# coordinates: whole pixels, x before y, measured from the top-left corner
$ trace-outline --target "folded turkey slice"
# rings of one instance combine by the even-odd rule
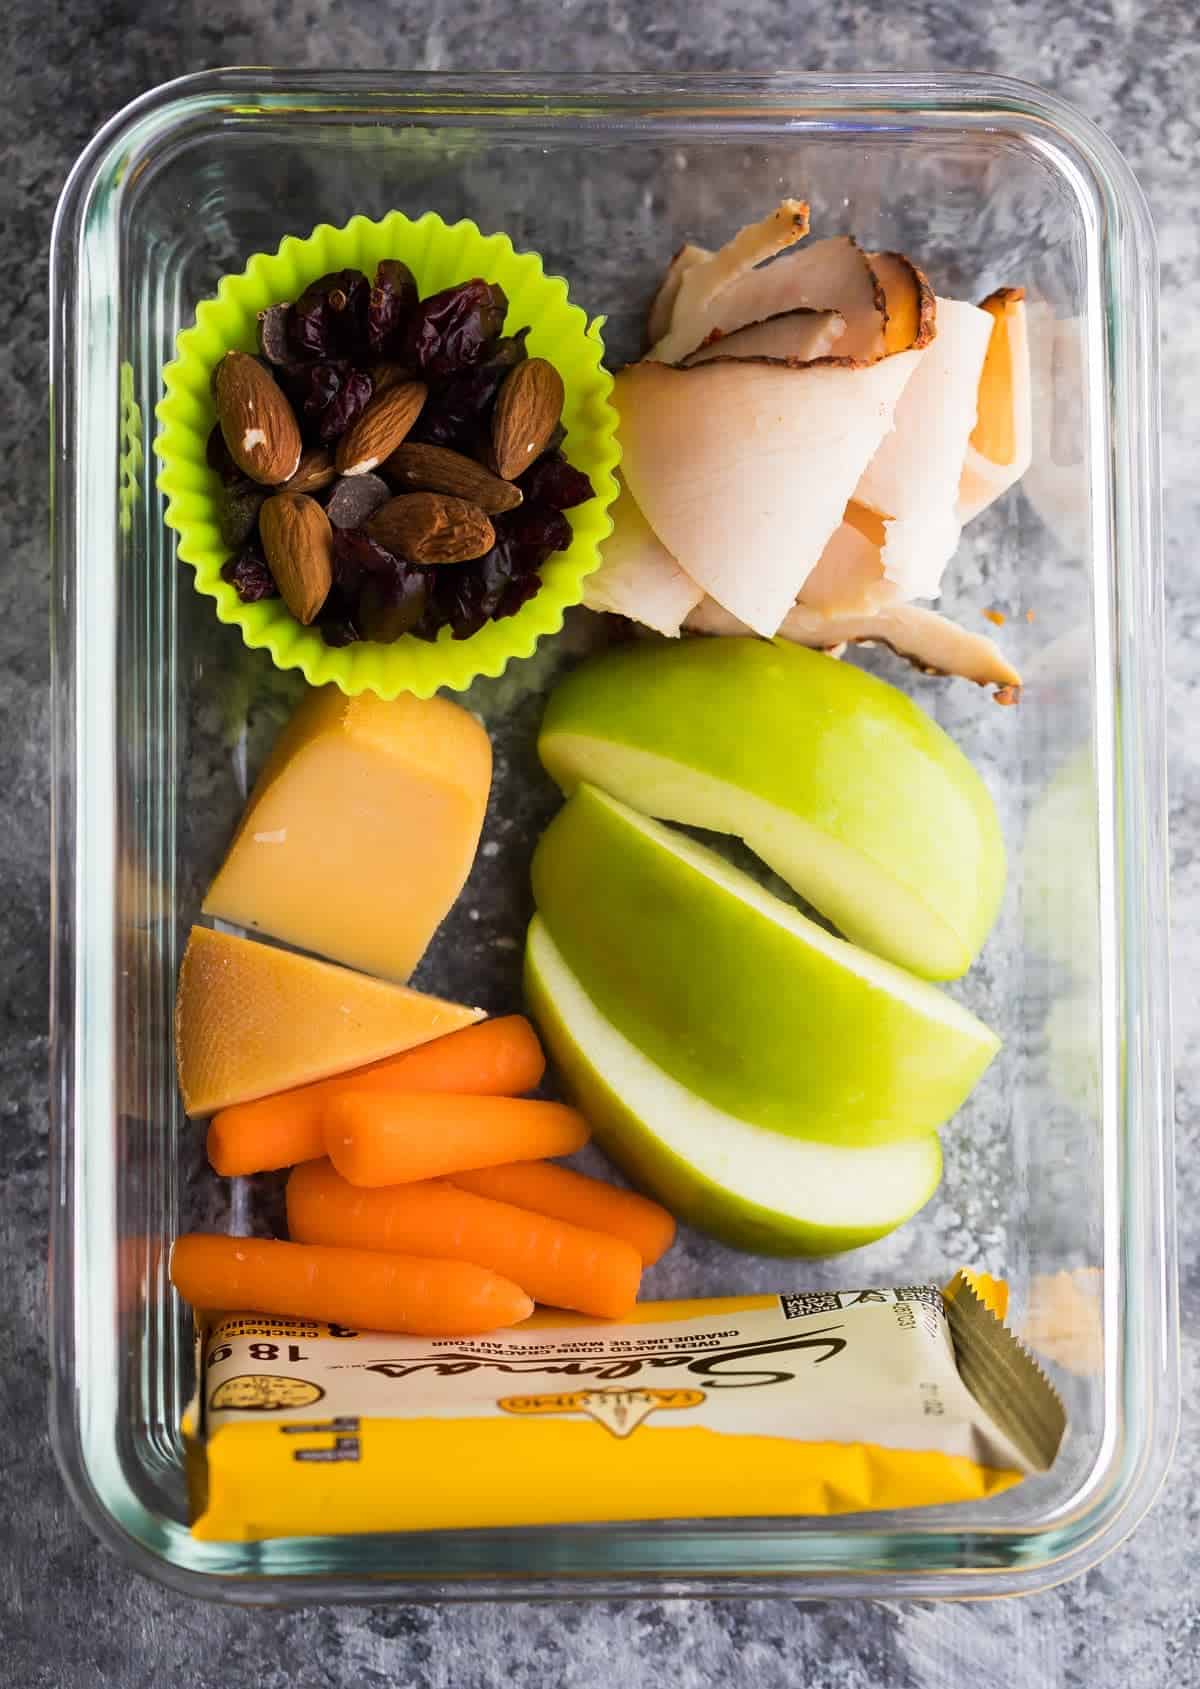
[[[799,603],[788,613],[778,631],[780,637],[814,648],[834,650],[847,643],[882,643],[926,673],[957,675],[981,685],[994,685],[1009,699],[1022,680],[991,639],[971,632],[931,610],[909,604],[885,606],[872,613],[827,616]],[[683,623],[685,632],[723,636],[744,635],[751,630],[710,599],[703,600]]]
[[[956,513],[962,469],[976,416],[980,379],[994,323],[989,312],[960,301],[936,300],[936,334],[896,406],[894,426],[867,465],[853,493],[854,501],[877,513],[884,521],[885,537],[882,553],[884,572],[903,598],[937,597],[945,567],[957,547],[962,527]]]
[[[613,397],[620,416],[623,476],[640,509],[664,548],[708,595],[760,635],[775,633],[839,525],[860,475],[891,428],[898,401],[926,352],[907,350],[867,365],[833,357],[799,365],[762,358],[736,359],[719,356],[686,369],[646,360],[617,374]]]
[[[614,528],[603,546],[601,566],[584,581],[583,603],[592,610],[625,616],[669,637],[678,637],[683,619],[704,598],[703,590],[687,576],[656,536],[624,483],[610,512]]]
[[[701,345],[713,327],[734,328],[810,301],[797,300],[765,310],[749,311],[733,322],[719,322],[721,300],[735,292],[742,277],[808,235],[809,223],[807,203],[786,198],[766,217],[741,229],[716,252],[706,254],[697,261],[690,261],[683,255],[701,250],[684,247],[671,263],[650,312],[653,323],[660,322],[670,301],[669,329],[652,347],[648,355],[660,361],[675,362]],[[692,333],[691,324],[701,325]]]
[[[959,481],[957,519],[965,525],[1023,476],[1032,461],[1032,413],[1029,341],[1023,288],[1002,288],[983,301],[981,307],[993,321],[979,384],[977,418],[968,445]]]
[[[878,287],[882,290],[885,310],[884,351],[888,353],[926,346],[936,335],[937,300],[933,290],[923,272],[906,255],[895,252],[873,252],[867,255]]]
[[[895,601],[899,590],[884,575],[881,553],[885,535],[882,521],[875,513],[853,503],[846,506],[841,522],[828,541],[817,564],[805,582],[799,596],[799,603],[826,616],[869,613]]]
[[[682,360],[682,366],[688,368],[720,357],[739,358],[766,357],[790,363],[806,363],[829,356],[845,329],[845,319],[837,312],[801,308],[750,324],[726,334],[716,330],[709,340]]]
[[[684,274],[697,264],[711,258],[712,254],[708,249],[686,242],[674,255],[652,300],[646,317],[645,338],[647,346],[652,345],[667,333]]]
[[[834,355],[872,361],[885,354],[886,297],[868,256],[850,236],[831,237],[782,256],[767,234],[770,219],[764,224],[750,226],[708,259],[694,263],[684,271],[676,292],[668,329],[653,343],[648,357],[674,364],[702,346],[714,332],[728,334],[744,326],[800,309],[837,310],[846,324],[831,350]]]

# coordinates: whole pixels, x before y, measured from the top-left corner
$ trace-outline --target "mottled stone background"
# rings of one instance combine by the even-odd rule
[[[1174,1473],[1148,1521],[1104,1566],[1067,1587],[1017,1603],[948,1607],[821,1606],[785,1601],[311,1610],[282,1614],[215,1610],[182,1601],[132,1576],[95,1545],[68,1505],[45,1439],[46,983],[47,882],[46,257],[52,207],[71,161],[102,120],[142,90],[186,72],[227,63],[534,69],[975,69],[1020,76],[1055,89],[1108,129],[1138,169],[1157,216],[1163,260],[1173,851],[1185,1402],[1195,1393],[1200,1287],[1195,1261],[1200,1232],[1200,1015],[1194,983],[1200,911],[1200,759],[1194,727],[1200,630],[1196,609],[1200,339],[1193,320],[1200,218],[1200,29],[1192,0],[1020,0],[992,9],[964,0],[918,0],[888,9],[859,0],[727,0],[726,4],[553,0],[531,5],[413,0],[391,7],[361,0],[150,6],[9,0],[3,20],[0,349],[5,557],[0,563],[0,923],[0,1107],[5,1123],[5,1193],[0,1215],[0,1682],[36,1689],[175,1684],[220,1689],[239,1683],[471,1689],[504,1681],[519,1689],[586,1686],[810,1685],[1136,1689],[1200,1685],[1196,1415],[1189,1406]]]

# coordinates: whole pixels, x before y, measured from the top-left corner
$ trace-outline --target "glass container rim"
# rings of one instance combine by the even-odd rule
[[[918,1597],[1024,1593],[1075,1575],[1097,1561],[1139,1521],[1166,1473],[1179,1405],[1166,917],[1165,782],[1156,289],[1131,287],[1154,270],[1155,242],[1146,203],[1128,165],[1102,131],[1067,102],[1017,79],[978,74],[661,73],[565,74],[273,70],[245,67],[196,73],[151,89],[114,116],[82,152],[59,199],[51,243],[52,595],[51,1178],[51,1423],[57,1457],[71,1494],[93,1530],[135,1567],[182,1591],[244,1602],[295,1600],[461,1599],[741,1593]],[[1114,1007],[1127,1045],[1122,1126],[1122,1259],[1135,1267],[1120,1286],[1123,1318],[1147,1324],[1145,1377],[1123,1377],[1120,1465],[1077,1520],[1041,1530],[801,1531],[757,1527],[573,1528],[585,1541],[597,1532],[626,1547],[619,1574],[572,1567],[569,1552],[532,1577],[473,1573],[384,1576],[350,1565],[344,1574],[276,1575],[258,1555],[186,1565],[163,1527],[129,1528],[104,1498],[89,1450],[87,1376],[78,1372],[80,1241],[73,1184],[79,1142],[76,1064],[82,964],[78,799],[88,773],[79,735],[100,680],[76,666],[82,612],[76,564],[82,526],[94,556],[98,529],[79,521],[89,482],[75,447],[81,410],[96,407],[82,378],[84,360],[104,357],[116,343],[102,257],[114,252],[111,206],[137,161],[186,123],[283,118],[343,121],[389,114],[433,123],[470,118],[597,124],[705,124],[741,136],[757,126],[823,131],[835,117],[852,135],[889,128],[990,131],[1016,127],[1089,199],[1096,235],[1094,274],[1105,379],[1093,396],[1117,417],[1106,512],[1112,568],[1108,597],[1108,700],[1097,743],[1112,748],[1118,783],[1113,819],[1123,935]],[[682,1537],[738,1543],[751,1560],[736,1572],[677,1550]],[[902,1552],[855,1570],[855,1545],[884,1537]],[[676,1558],[656,1565],[649,1545],[669,1533]],[[112,418],[101,417],[105,441],[116,439]],[[1134,301],[1119,322],[1113,300]]]

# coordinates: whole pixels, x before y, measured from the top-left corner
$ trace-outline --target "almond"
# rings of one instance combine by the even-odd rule
[[[415,422],[425,401],[428,389],[422,382],[402,381],[375,395],[338,443],[336,453],[336,468],[341,475],[356,475],[371,472],[400,445]]]
[[[283,599],[296,619],[306,626],[312,622],[325,601],[332,584],[333,543],[331,526],[323,508],[310,496],[283,491],[267,499],[260,512],[259,530],[266,559]]]
[[[228,451],[244,474],[262,485],[280,485],[295,473],[301,454],[301,435],[292,406],[272,375],[255,358],[243,352],[227,352],[215,369],[213,387],[219,423]]]
[[[304,448],[297,468],[286,484],[287,492],[310,494],[322,490],[332,484],[337,475],[333,454],[327,446]]]
[[[496,543],[492,523],[479,507],[464,500],[434,492],[421,492],[397,496],[381,507],[366,523],[367,533],[397,557],[419,565],[462,562],[484,555]]]
[[[497,397],[492,426],[493,457],[498,475],[505,480],[512,480],[530,466],[545,448],[560,419],[564,398],[563,382],[557,370],[543,358],[529,358],[515,366],[504,380]]]
[[[441,492],[468,500],[489,515],[498,514],[521,504],[523,496],[520,488],[494,475],[483,465],[472,458],[446,448],[418,443],[404,443],[383,464],[383,472],[406,489]]]

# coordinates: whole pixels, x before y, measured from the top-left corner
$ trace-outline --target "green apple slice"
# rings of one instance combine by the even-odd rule
[[[647,1058],[603,1016],[566,963],[540,917],[529,928],[525,977],[527,1001],[564,1083],[592,1125],[599,1143],[638,1186],[653,1194],[685,1222],[739,1248],[759,1253],[817,1255],[857,1248],[890,1232],[924,1205],[939,1184],[942,1154],[936,1133],[881,1147],[849,1148],[790,1139],[737,1118],[696,1097]]]
[[[687,1090],[737,1117],[793,1136],[849,1144],[877,1143],[921,1135],[940,1126],[961,1105],[1000,1045],[994,1034],[945,992],[832,935],[706,848],[585,784],[571,797],[541,838],[531,867],[535,902],[557,947],[600,1011],[630,1041]]]
[[[735,637],[625,648],[587,662],[564,680],[551,697],[538,745],[543,764],[567,794],[585,780],[655,817],[739,836],[850,940],[926,978],[954,978],[966,971],[992,926],[1004,888],[1005,856],[994,805],[981,779],[951,739],[903,693],[860,669],[798,646]]]

